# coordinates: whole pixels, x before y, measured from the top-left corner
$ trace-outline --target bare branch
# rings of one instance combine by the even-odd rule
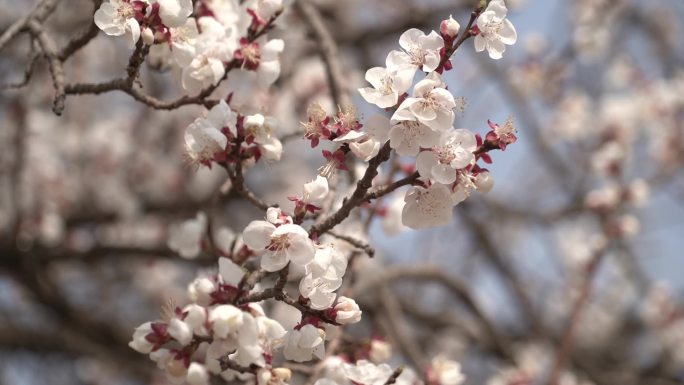
[[[338,106],[346,106],[351,104],[348,87],[346,85],[345,77],[340,64],[337,45],[320,14],[313,4],[308,0],[298,0],[294,3],[297,9],[314,34],[319,50],[321,56],[327,68],[328,81],[331,91],[334,103]]]

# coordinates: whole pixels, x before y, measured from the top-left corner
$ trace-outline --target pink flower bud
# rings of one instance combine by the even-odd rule
[[[460,24],[450,15],[449,19],[442,21],[440,25],[440,31],[443,36],[447,36],[453,39],[457,35],[460,29]]]
[[[150,28],[146,27],[143,27],[141,35],[144,43],[148,45],[150,45],[154,44],[155,37],[153,32]]]

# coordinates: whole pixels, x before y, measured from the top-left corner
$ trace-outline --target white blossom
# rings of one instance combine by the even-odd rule
[[[154,44],[155,36],[154,38],[154,33],[151,28],[147,27],[144,27],[141,32],[141,36],[144,43],[148,45],[150,45]]]
[[[260,52],[260,58],[259,65],[256,71],[259,83],[263,87],[268,87],[276,81],[280,74],[281,69],[280,60],[280,55],[284,49],[284,41],[281,39],[273,39],[262,45]]]
[[[262,348],[265,353],[271,354],[283,344],[283,337],[285,336],[286,332],[282,325],[276,320],[263,316],[257,316],[256,319],[258,326],[259,335],[258,337]]]
[[[189,364],[186,380],[189,385],[208,385],[210,380],[209,373],[204,365],[196,362],[193,362]]]
[[[353,299],[344,296],[340,296],[335,305],[334,308],[336,316],[335,317],[336,322],[343,325],[348,324],[360,322],[362,313],[357,303]]]
[[[139,24],[135,17],[136,11],[133,4],[125,0],[110,0],[102,3],[98,9],[94,14],[94,21],[98,28],[105,32],[107,35],[116,36],[127,35],[129,46],[134,47],[140,37],[141,32]]]
[[[434,184],[427,188],[416,186],[411,187],[407,192],[405,198],[405,205],[402,214],[402,223],[407,226],[416,229],[420,228],[433,227],[444,225],[450,222],[452,217],[452,206],[453,208],[451,193],[447,186],[440,184]]]
[[[180,385],[186,380],[188,369],[185,364],[185,360],[176,358],[172,356],[166,362],[164,369],[168,380],[175,385]]]
[[[474,181],[478,192],[484,193],[488,193],[493,188],[494,184],[494,179],[488,171],[485,171],[478,173]]]
[[[475,183],[475,178],[469,170],[459,170],[457,177],[456,185],[451,187],[451,202],[453,206],[454,206],[467,199],[472,191],[477,189],[477,185]]]
[[[627,155],[627,150],[624,145],[615,141],[609,141],[601,146],[597,151],[592,154],[591,161],[591,165],[594,171],[598,174],[604,175],[609,174],[613,166],[622,163]]]
[[[227,140],[226,136],[206,119],[199,118],[186,128],[184,139],[187,153],[192,162],[196,164],[204,162],[210,162],[216,154],[224,150],[227,144]]]
[[[328,179],[318,174],[315,179],[308,183],[304,184],[303,189],[302,200],[304,203],[317,205],[321,203],[323,199],[327,196],[329,192]]]
[[[208,278],[204,277],[197,277],[193,282],[188,285],[188,290],[189,298],[194,302],[202,306],[208,306],[212,301],[211,293],[213,293],[217,288],[216,282]]]
[[[477,147],[477,142],[474,134],[466,129],[457,129],[443,134],[440,139],[439,144],[427,150],[420,153],[417,158],[416,163],[419,172],[422,177],[431,179],[443,184],[452,184],[457,178],[456,170],[464,168],[475,161],[475,156],[473,153]]]
[[[324,359],[324,348],[325,332],[310,324],[306,324],[298,330],[290,330],[285,337],[285,344],[283,352],[286,359],[301,362],[310,361],[314,356],[320,359]]]
[[[287,385],[291,378],[292,374],[290,369],[286,368],[274,368],[272,369],[260,369],[257,373],[257,385]]]
[[[234,306],[230,305],[221,305],[212,309],[209,316],[209,321],[212,325],[212,329],[215,335],[220,338],[227,338],[231,333],[236,332],[243,323],[243,312]]]
[[[311,274],[316,277],[324,277],[328,279],[334,279],[341,278],[345,273],[347,266],[347,258],[341,251],[332,244],[323,244],[316,247],[314,258],[310,263],[305,266],[305,270],[307,274]]]
[[[206,325],[208,313],[205,307],[193,303],[188,305],[182,309],[183,314],[185,314],[184,323],[188,325],[194,334],[202,336],[206,336],[209,334]]]
[[[226,284],[237,287],[240,282],[245,274],[242,268],[236,264],[228,258],[222,257],[219,260],[219,274],[222,279],[224,284]]]
[[[275,137],[271,137],[267,142],[260,144],[260,148],[262,156],[269,162],[275,162],[279,161],[282,155],[283,150],[283,146],[281,142]]]
[[[560,227],[556,234],[558,251],[564,264],[573,271],[582,271],[587,265],[597,251],[604,247],[607,241],[605,235],[585,222],[577,222]]]
[[[462,384],[465,378],[461,370],[461,366],[457,361],[448,360],[445,356],[440,355],[432,359],[431,365],[432,373],[440,385],[457,385]]]
[[[395,50],[390,53],[387,58],[388,67],[401,68],[410,68],[414,71],[419,68],[426,72],[432,72],[439,66],[440,58],[440,51],[444,46],[444,42],[441,36],[433,30],[429,35],[425,35],[422,31],[413,28],[406,31],[400,36],[399,43],[401,47],[404,51]]]
[[[258,17],[267,22],[270,19],[283,9],[283,0],[249,0],[244,3],[244,7],[254,10],[254,11]]]
[[[373,339],[370,346],[369,357],[372,362],[376,363],[382,363],[386,362],[390,359],[392,352],[392,348],[390,344],[383,340],[377,339]]]
[[[246,116],[243,123],[245,133],[245,137],[249,140],[252,140],[256,143],[262,143],[268,140],[272,135],[275,129],[277,122],[275,118],[262,115],[263,114],[255,114]]]
[[[364,132],[352,130],[345,134],[332,140],[337,143],[348,143],[351,152],[361,160],[368,161],[378,153],[382,143],[369,134]]]
[[[360,360],[353,364],[344,364],[344,369],[345,373],[350,380],[358,384],[367,385],[383,385],[392,374],[393,372],[392,368],[387,364],[376,365],[366,360]]]
[[[344,371],[344,366],[345,360],[339,356],[335,355],[330,355],[325,358],[322,363],[323,369],[323,376],[327,382],[316,383],[323,384],[352,385],[348,379]]]
[[[167,329],[168,334],[177,341],[183,346],[188,345],[192,340],[193,336],[193,332],[192,327],[182,320],[178,318],[174,317],[169,322]]]
[[[335,290],[336,290],[341,286],[342,282],[341,278],[335,278],[331,279],[324,277],[314,277],[310,272],[300,281],[299,290],[302,296],[309,299],[312,308],[320,310],[328,308],[334,303],[336,296]]]
[[[601,187],[601,188],[589,191],[585,197],[585,205],[590,208],[596,209],[599,208],[603,209],[616,207],[620,202],[622,198],[622,190],[620,186],[616,184],[608,184]]]
[[[269,161],[279,161],[282,153],[282,143],[273,135],[277,122],[275,118],[258,114],[246,116],[243,125],[248,141],[252,141],[258,145],[261,152],[265,159]]]
[[[154,345],[146,339],[147,335],[153,332],[151,326],[152,322],[146,322],[136,328],[134,332],[132,341],[128,345],[133,349],[139,352],[139,353],[148,354],[152,351]]]
[[[223,357],[236,350],[237,346],[237,342],[232,337],[227,339],[214,339],[209,345],[206,350],[205,357],[205,366],[212,374],[221,374],[222,372],[220,361]]]
[[[172,358],[172,354],[169,349],[161,348],[155,351],[154,351],[149,354],[150,359],[156,363],[159,369],[165,369],[167,364]]]
[[[364,125],[364,131],[373,138],[377,141],[383,144],[389,140],[390,140],[390,133],[391,125],[390,120],[386,117],[382,115],[378,114],[374,114],[367,119]]]
[[[201,241],[206,230],[207,222],[206,214],[199,212],[196,218],[185,221],[179,225],[174,226],[171,231],[167,244],[170,249],[176,252],[182,257],[188,259],[196,258],[201,253]]]
[[[267,221],[252,221],[245,229],[243,233],[243,238],[246,245],[257,252],[263,252],[261,260],[261,267],[268,271],[276,271],[281,269],[291,261],[295,264],[303,266],[310,262],[314,258],[315,250],[312,241],[309,239],[308,234],[301,226],[293,224],[285,224],[278,227]]]
[[[258,326],[256,319],[248,312],[244,312],[243,315],[242,322],[236,334],[238,343],[237,351],[229,357],[239,365],[244,366],[249,366],[253,364],[260,366],[265,365],[265,360],[263,356],[263,351],[260,344]]]
[[[240,6],[240,1],[236,0],[208,0],[203,1],[210,9],[217,20],[228,28],[232,29],[232,32],[237,32],[240,36],[244,36],[247,29],[251,23],[251,18],[247,13],[244,8]]]
[[[184,25],[186,21],[193,11],[193,4],[192,0],[156,0],[157,4],[159,4],[159,15],[165,26],[174,28]]]
[[[375,67],[368,69],[365,75],[365,80],[370,83],[372,87],[361,88],[357,90],[368,103],[374,104],[381,108],[388,108],[396,105],[401,95],[408,91],[413,80],[415,70],[405,67],[397,67],[390,62],[389,56],[385,67]]]
[[[341,286],[342,282],[342,277],[346,271],[347,263],[346,257],[332,245],[321,245],[316,248],[314,258],[310,263],[305,266],[305,275],[300,282],[299,289],[301,295],[311,301],[311,307],[315,309],[325,309],[330,307],[334,302],[337,295],[333,292]]]
[[[241,242],[241,237],[237,236],[232,229],[223,226],[213,230],[213,241],[218,251],[224,254],[229,254],[235,249],[239,249]]]
[[[181,76],[182,84],[183,88],[189,92],[194,93],[198,92],[212,85],[216,85],[223,77],[225,73],[224,63],[229,62],[233,57],[233,52],[237,49],[238,45],[236,38],[227,34],[226,29],[216,19],[209,17],[202,17],[197,21],[202,32],[196,39],[195,49],[196,53],[195,56],[183,70]]]
[[[396,235],[403,231],[409,229],[401,223],[402,212],[404,205],[404,197],[398,194],[393,194],[389,202],[388,206],[385,207],[385,212],[382,221],[382,228],[385,233],[390,236]]]
[[[417,120],[401,120],[397,121],[392,121],[392,125],[390,131],[390,147],[396,150],[399,155],[406,156],[416,156],[421,148],[428,148],[437,144],[441,135],[441,131],[436,131]]]
[[[474,42],[476,51],[480,52],[486,49],[491,59],[500,59],[505,51],[505,45],[511,45],[515,43],[517,39],[517,33],[513,25],[506,17],[507,13],[507,9],[503,0],[491,0],[484,12],[479,15],[476,24],[480,32],[475,36]]]
[[[205,118],[198,118],[186,128],[185,135],[185,145],[187,153],[191,160],[196,163],[210,162],[216,154],[224,151],[228,142],[226,135],[221,131],[225,126],[231,134],[236,135],[235,126],[238,117],[230,108],[224,100],[223,100],[210,110]]]
[[[237,123],[237,113],[232,110],[225,100],[221,100],[221,101],[210,109],[207,115],[207,120],[215,127],[219,129],[227,128],[230,133],[235,137],[237,132],[235,127]]]
[[[276,226],[284,224],[292,224],[293,222],[291,217],[283,214],[282,210],[278,207],[269,207],[266,212],[266,218],[268,222]]]
[[[367,119],[364,130],[365,132],[361,131],[351,130],[346,134],[334,139],[334,142],[341,143],[348,143],[350,151],[361,160],[367,161],[376,156],[383,145],[389,140],[390,128],[390,120],[382,115],[376,114]]]
[[[183,70],[182,77],[182,82],[183,88],[192,93],[196,93],[212,85],[216,85],[222,78],[225,72],[223,61],[219,58],[206,53],[202,53],[194,58]]]
[[[171,53],[174,60],[181,68],[185,68],[191,63],[196,53],[195,43],[199,33],[196,21],[194,18],[188,18],[185,23],[186,24],[174,28],[170,28]],[[158,46],[166,47],[165,43]]]
[[[434,131],[444,131],[451,128],[455,115],[453,110],[457,105],[453,95],[448,91],[441,77],[438,73],[434,72],[416,84],[413,90],[412,96],[403,101],[392,117],[392,121],[410,121],[417,120],[426,125]]]

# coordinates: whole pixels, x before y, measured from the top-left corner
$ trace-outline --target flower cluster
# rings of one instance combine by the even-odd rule
[[[197,93],[211,86],[216,86],[227,74],[227,69],[240,68],[254,73],[259,86],[268,86],[276,80],[280,73],[279,55],[284,49],[283,41],[278,39],[268,40],[265,35],[282,9],[282,0],[221,1],[163,0],[106,0],[95,13],[94,19],[97,26],[110,36],[126,35],[129,45],[133,48],[141,39],[143,44],[151,46],[149,55],[166,67],[172,67],[179,76],[180,83],[185,90],[191,93]]]
[[[279,161],[282,154],[282,143],[274,134],[276,123],[275,119],[261,114],[245,115],[234,112],[224,99],[208,112],[206,117],[198,118],[185,129],[185,142],[187,154],[191,163],[195,165],[204,165],[210,167],[214,162],[224,165],[228,163],[242,162],[252,157],[256,162],[262,157],[268,161]]]
[[[104,2],[94,15],[96,25],[107,34],[114,36],[127,35],[130,45],[142,44],[150,46],[150,63],[161,63],[177,74],[181,85],[188,93],[209,92],[233,70],[239,71],[241,77],[252,79],[252,87],[267,88],[277,79],[280,73],[279,54],[284,50],[284,42],[279,39],[268,40],[266,34],[282,10],[282,2],[278,0],[225,1],[157,0],[110,0]],[[279,161],[282,151],[282,143],[273,135],[278,123],[272,118],[249,110],[234,112],[229,105],[232,93],[227,98],[211,108],[206,117],[198,118],[187,127],[185,135],[186,147],[189,159],[193,164],[211,166],[212,162],[233,162],[249,159],[259,160],[262,156],[269,161]],[[237,140],[246,143],[233,152]]]
[[[235,296],[244,273],[239,267],[223,257],[220,261],[220,274],[210,278],[199,278],[190,287],[191,297],[199,300],[182,308],[173,305],[165,307],[162,320],[144,323],[137,328],[129,345],[139,352],[149,355],[174,383],[209,384],[209,374],[221,375],[224,379],[229,380],[244,374],[230,368],[225,359],[230,359],[235,368],[255,366],[265,367],[275,349],[281,346],[285,331],[279,323],[267,317],[261,307],[253,303],[240,307],[227,303],[225,293],[232,292]],[[198,293],[207,294],[211,299],[210,303],[199,298]]]
[[[201,253],[219,255],[218,273],[203,273],[187,287],[192,303],[184,307],[166,305],[160,320],[144,323],[135,330],[130,346],[153,359],[173,383],[208,384],[212,375],[259,384],[288,384],[293,374],[282,362],[324,360],[326,372],[317,378],[317,385],[382,384],[392,381],[400,384],[459,385],[464,379],[458,363],[438,355],[420,375],[408,368],[396,372],[385,362],[392,355],[388,344],[376,339],[349,347],[348,355],[326,354],[325,342],[341,331],[343,326],[361,322],[362,308],[342,287],[351,256],[367,248],[350,237],[333,235],[356,247],[351,255],[326,233],[349,214],[344,205],[363,205],[366,182],[358,182],[356,192],[339,207],[332,193],[334,172],[348,170],[348,154],[368,163],[371,177],[392,150],[400,156],[416,158],[402,168],[411,185],[398,208],[403,225],[414,228],[437,226],[450,222],[453,207],[475,190],[487,193],[493,186],[488,171],[477,162],[491,163],[490,150],[504,150],[517,139],[511,119],[500,125],[491,122],[484,138],[464,128],[453,128],[457,112],[464,110],[464,102],[449,91],[442,74],[452,68],[450,57],[463,40],[473,36],[490,41],[487,48],[498,49],[497,36],[511,44],[503,1],[496,0],[483,12],[478,8],[478,26],[459,36],[460,25],[451,17],[443,22],[438,33],[409,29],[398,39],[401,49],[390,52],[383,67],[370,68],[365,77],[372,86],[358,90],[366,101],[392,113],[388,116],[374,115],[362,122],[353,106],[341,106],[331,116],[317,103],[308,107],[304,136],[314,148],[323,140],[330,146],[322,151],[326,162],[315,179],[303,185],[301,195],[287,198],[295,204],[292,214],[261,202],[244,186],[243,167],[262,158],[272,162],[280,159],[283,147],[275,134],[276,120],[260,111],[249,110],[233,103],[233,94],[211,104],[208,112],[185,128],[186,153],[192,164],[226,168],[234,188],[266,211],[264,219],[251,221],[238,236],[225,227],[208,234],[210,221],[204,213],[171,228],[167,245],[184,258],[197,258]],[[227,71],[239,67],[242,75],[249,72],[267,87],[279,74],[278,53],[283,50],[282,40],[265,40],[265,33],[281,10],[281,1],[187,1],[175,0],[139,1],[111,0],[104,3],[96,15],[97,24],[111,35],[129,34],[132,43],[150,45],[158,53],[165,51],[189,93],[210,89],[226,76]],[[268,316],[273,301],[297,311],[297,323],[284,324]],[[297,275],[298,297],[291,297],[287,285]],[[272,288],[262,288],[266,277],[276,280]],[[339,211],[326,218],[317,215],[337,207]],[[422,76],[414,86],[417,72]],[[315,222],[306,230],[307,221]]]
[[[515,130],[511,119],[501,126],[490,122],[490,129],[484,140],[464,128],[453,129],[456,111],[464,111],[464,102],[449,91],[441,73],[451,68],[450,55],[456,49],[460,25],[450,17],[441,24],[440,33],[432,31],[428,35],[417,29],[411,29],[400,35],[399,44],[402,49],[391,51],[385,59],[386,67],[375,67],[368,70],[365,77],[371,86],[357,90],[367,102],[394,112],[389,119],[381,115],[373,115],[361,125],[353,108],[343,108],[334,116],[330,116],[317,103],[309,107],[308,120],[304,122],[305,136],[315,148],[321,140],[329,140],[339,145],[334,151],[323,150],[326,165],[319,171],[328,178],[337,170],[346,170],[345,157],[349,151],[364,162],[376,156],[385,143],[399,155],[417,157],[415,166],[420,176],[419,182],[407,191],[402,216],[403,225],[414,228],[432,227],[447,224],[451,219],[451,208],[461,202],[474,190],[488,192],[494,183],[486,169],[477,164],[478,159],[491,164],[488,152],[495,149],[505,150],[506,146],[516,141]],[[515,30],[510,22],[505,19],[506,9],[502,0],[493,1],[478,17],[478,25],[466,33],[476,36],[476,47],[487,46],[493,58],[501,57],[503,43],[512,44],[516,41]],[[412,87],[416,73],[420,70],[427,75]]]
[[[480,14],[477,20],[476,31],[476,35],[474,41],[476,51],[480,52],[486,49],[491,59],[501,59],[506,47],[504,46],[514,44],[517,40],[517,33],[511,22],[506,18],[507,14],[507,9],[503,0],[491,0],[485,11]]]
[[[265,377],[289,380],[289,371],[273,367],[274,353],[282,348],[284,358],[301,362],[311,360],[313,356],[323,358],[323,342],[326,335],[322,320],[309,316],[288,333],[278,321],[266,316],[263,306],[249,300],[249,290],[245,285],[245,271],[229,259],[222,257],[219,262],[219,274],[198,277],[188,288],[190,297],[194,302],[182,308],[171,303],[163,309],[162,319],[145,323],[136,328],[129,346],[141,353],[148,354],[174,383],[208,384],[210,374],[219,375],[227,380],[255,376],[259,379]],[[345,324],[359,322],[361,313],[358,306],[351,298],[341,297],[325,313],[331,315],[330,323]],[[325,257],[321,256],[312,271],[319,269]],[[333,277],[332,272],[325,277]]]
[[[516,142],[515,129],[510,118],[503,126],[489,122],[490,130],[484,139],[463,128],[454,129],[455,111],[464,111],[464,102],[449,91],[440,72],[452,68],[447,56],[461,27],[451,18],[442,23],[439,34],[434,31],[427,35],[416,29],[407,30],[399,39],[403,51],[391,51],[386,60],[386,68],[380,67],[372,68],[366,72],[366,79],[373,87],[359,89],[360,94],[366,101],[379,107],[394,110],[390,119],[374,115],[365,125],[366,134],[356,133],[355,137],[364,138],[369,135],[374,142],[383,143],[389,140],[389,146],[402,156],[417,157],[415,166],[420,176],[419,183],[407,191],[402,213],[402,224],[412,228],[430,227],[444,225],[451,220],[452,207],[464,200],[474,189],[487,193],[492,187],[493,181],[486,169],[476,163],[480,159],[486,163],[492,163],[488,152],[495,149],[505,150],[507,145]],[[491,1],[486,10],[478,16],[478,26],[467,32],[474,34],[477,48],[487,46],[493,59],[501,57],[503,43],[510,44],[515,43],[515,29],[505,17],[506,9],[503,1]],[[427,75],[415,84],[409,97],[408,92],[418,69],[422,69]]]

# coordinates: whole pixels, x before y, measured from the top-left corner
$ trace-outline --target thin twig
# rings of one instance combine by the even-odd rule
[[[373,258],[375,254],[375,249],[366,243],[352,237],[334,232],[332,230],[327,232],[330,235],[334,237],[344,241],[366,253],[370,258]]]
[[[31,53],[25,70],[23,79],[15,83],[11,83],[0,85],[0,89],[16,89],[21,88],[27,85],[30,81],[32,77],[35,66],[39,59],[41,55],[40,49],[38,46],[36,49],[32,43]]]
[[[563,333],[559,347],[556,353],[555,360],[548,379],[547,385],[558,385],[560,377],[565,366],[571,355],[574,339],[574,332],[581,319],[582,312],[586,305],[590,297],[593,280],[597,272],[601,262],[606,252],[606,246],[595,252],[586,269],[586,273],[579,294],[572,307],[568,322]]]
[[[391,152],[391,148],[388,141],[381,149],[377,155],[369,161],[369,164],[363,176],[358,182],[355,190],[350,197],[348,197],[337,211],[325,219],[322,223],[312,226],[308,233],[320,235],[326,233],[347,218],[353,209],[359,206],[366,201],[366,193],[372,185],[372,181],[378,174],[378,168],[384,162],[389,159]]]
[[[100,31],[93,19],[88,27],[81,31],[64,46],[60,51],[58,57],[63,62],[72,56],[76,52],[82,48],[98,35],[99,31]],[[96,11],[102,2],[102,0],[95,0],[93,4]]]
[[[56,6],[57,0],[42,0],[28,15],[18,20],[5,30],[0,37],[0,50],[2,50],[6,45],[10,41],[23,30],[33,21],[44,21],[49,16]]]
[[[421,268],[409,268],[395,267],[388,270],[374,279],[363,282],[353,288],[354,293],[370,292],[386,284],[397,281],[403,282],[412,280],[417,281],[437,282],[441,284],[451,291],[471,312],[478,320],[488,337],[492,343],[494,350],[500,357],[512,360],[513,355],[510,349],[510,344],[497,330],[493,322],[489,319],[484,311],[478,304],[466,285],[455,277],[449,275],[439,268],[430,266]]]
[[[328,81],[333,99],[333,102],[338,106],[344,106],[351,105],[347,84],[340,63],[337,45],[325,24],[320,13],[312,3],[308,0],[296,0],[295,6],[313,33],[321,55],[327,70]]]
[[[31,19],[28,23],[28,27],[34,37],[38,42],[48,62],[48,66],[50,71],[55,91],[55,95],[53,105],[53,111],[60,116],[64,108],[65,95],[65,78],[63,66],[58,56],[57,48],[53,39],[49,37],[41,25],[37,20]]]
[[[417,181],[420,176],[417,171],[407,176],[392,183],[381,188],[376,189],[367,193],[364,200],[372,200],[380,198],[392,192],[401,187],[412,184]]]
[[[399,376],[403,373],[404,368],[405,367],[401,366],[397,368],[387,380],[385,383],[385,385],[390,385],[395,384]]]

